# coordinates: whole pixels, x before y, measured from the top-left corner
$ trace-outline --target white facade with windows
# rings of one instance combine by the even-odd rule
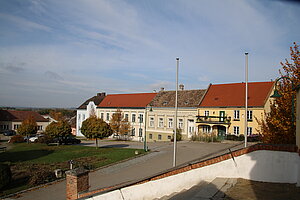
[[[140,141],[142,142],[144,137],[145,131],[145,109],[143,108],[140,109],[136,108],[120,108],[121,111],[124,117],[124,118],[128,118],[128,122],[129,122],[131,127],[129,133],[129,138],[134,141]],[[98,117],[102,118],[105,122],[109,123],[111,122],[109,122],[112,116],[118,109],[116,108],[104,108],[98,107],[96,112]],[[103,117],[105,118],[104,120]]]
[[[76,126],[76,136],[84,137],[84,136],[81,132],[80,130],[82,125],[82,122],[88,118],[92,114],[96,114],[96,106],[94,102],[92,101],[91,100],[88,104],[86,109],[77,109]]]

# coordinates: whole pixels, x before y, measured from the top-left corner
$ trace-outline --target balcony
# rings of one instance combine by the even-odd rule
[[[197,118],[196,123],[201,124],[225,124],[229,125],[231,122],[231,117],[223,116],[198,116],[200,115],[196,116]]]

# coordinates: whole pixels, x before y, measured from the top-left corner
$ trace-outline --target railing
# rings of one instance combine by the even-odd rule
[[[219,124],[230,124],[231,122],[231,117],[223,116],[198,116],[200,115],[196,116],[197,118],[196,123],[202,123]]]

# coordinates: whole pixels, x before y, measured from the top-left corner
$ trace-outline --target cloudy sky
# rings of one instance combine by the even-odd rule
[[[267,81],[278,77],[279,62],[289,57],[289,48],[293,42],[300,43],[300,4],[296,4],[291,1],[261,0],[126,0],[0,0],[0,106],[61,107],[77,107],[85,100],[98,92],[115,93],[126,93],[149,92],[164,86],[167,90],[175,90],[176,57],[180,57],[179,82],[184,84],[186,89],[206,88],[209,83],[227,83],[244,81],[245,52],[249,52],[249,81]]]

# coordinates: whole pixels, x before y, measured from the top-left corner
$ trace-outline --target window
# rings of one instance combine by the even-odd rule
[[[78,114],[78,120],[80,120],[80,114]]]
[[[239,135],[239,126],[234,126],[234,133],[235,135]]]
[[[210,131],[210,126],[204,125],[202,129],[203,133],[209,133]]]
[[[168,134],[168,139],[171,140],[171,136],[169,135]]]
[[[82,114],[82,118],[84,122],[85,119],[85,114]]]
[[[20,126],[20,124],[14,124],[14,130],[17,130]]]
[[[178,128],[181,129],[183,128],[183,119],[178,119]]]
[[[142,136],[143,129],[141,128],[139,128],[139,137],[143,137]]]
[[[150,127],[154,127],[154,117],[150,117],[149,124]]]
[[[125,121],[129,122],[128,121],[128,114],[125,114]]]
[[[139,123],[143,123],[143,114],[139,114]]]
[[[109,117],[109,113],[106,113],[106,120],[109,121],[110,115]]]
[[[3,130],[8,130],[8,125],[0,125],[0,129]]]
[[[248,121],[252,121],[253,120],[252,116],[253,118],[253,111],[249,110],[247,112],[247,119]]]
[[[204,113],[205,116],[209,116],[209,111],[206,110]]]
[[[234,118],[235,120],[239,120],[240,118],[240,111],[238,110],[234,110]]]
[[[135,136],[135,128],[133,128],[131,132],[131,136]]]
[[[43,130],[43,129],[42,125],[38,126],[37,125],[37,130]]]
[[[159,141],[160,139],[161,141],[162,137],[159,133],[158,138]]]
[[[159,126],[158,127],[162,128],[164,125],[163,118],[159,118],[159,124],[158,122]]]
[[[250,135],[252,135],[252,127],[247,127],[247,133],[248,137]]]
[[[101,119],[104,119],[104,113],[101,113]]]
[[[153,135],[151,134],[149,134],[149,139],[152,139],[153,137]]]
[[[168,121],[168,128],[173,128],[173,118],[169,118]]]
[[[132,122],[135,122],[136,120],[136,114],[132,114]]]

